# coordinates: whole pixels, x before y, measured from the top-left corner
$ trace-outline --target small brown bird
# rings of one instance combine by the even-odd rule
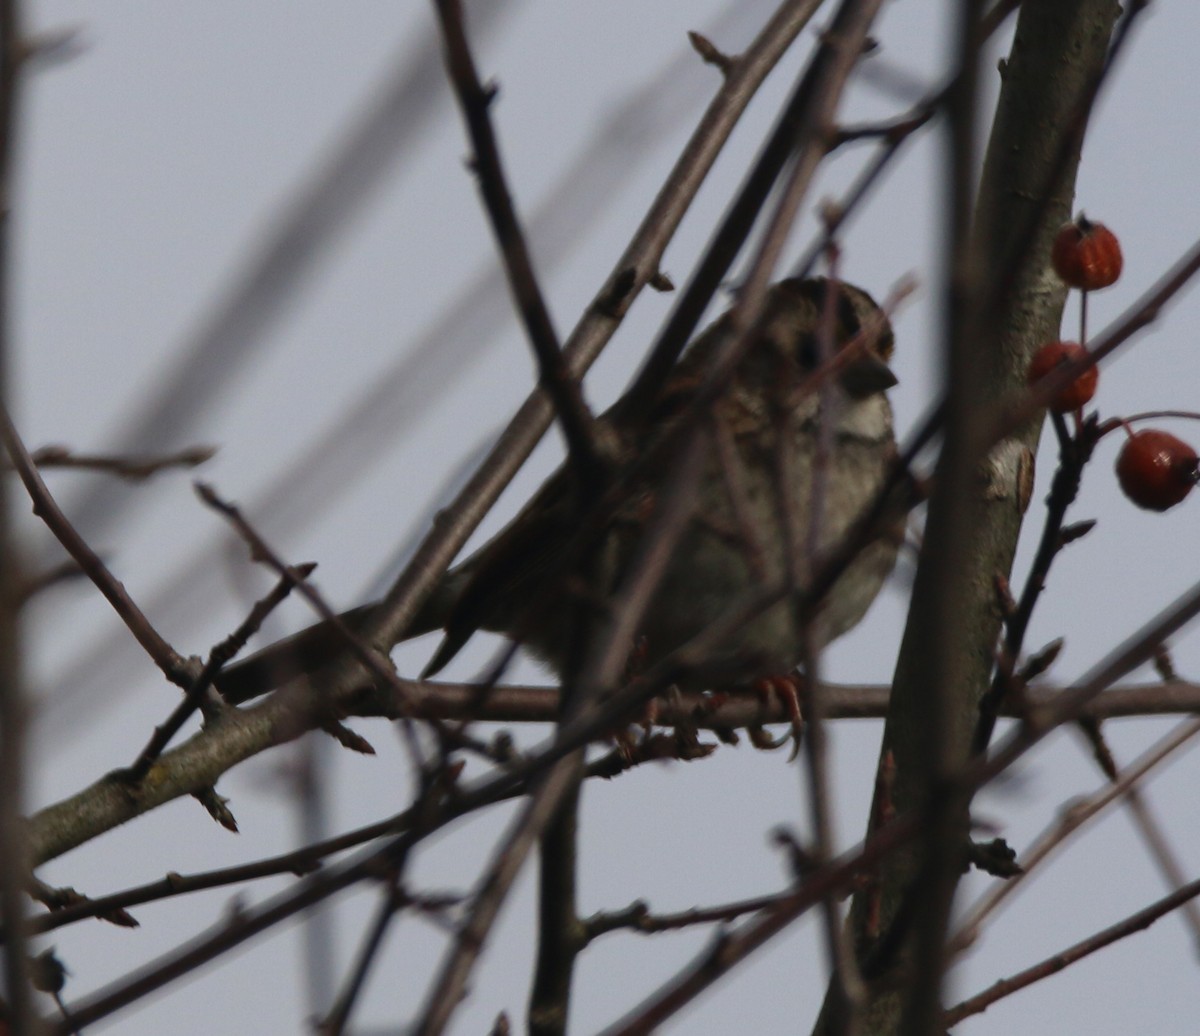
[[[810,578],[813,558],[834,550],[883,488],[896,453],[891,409],[885,391],[897,382],[888,365],[894,342],[890,322],[868,294],[852,285],[818,279],[788,279],[769,289],[761,333],[737,368],[731,383],[697,427],[704,438],[702,467],[693,510],[638,630],[643,665],[651,665],[708,628],[756,588],[793,574],[801,592]],[[510,634],[561,676],[570,662],[581,595],[566,577],[582,570],[576,535],[583,524],[575,471],[568,463],[553,474],[510,525],[447,575],[405,635],[409,637],[444,627],[447,635],[425,674],[440,670],[477,628]],[[685,682],[702,687],[708,677],[730,682],[788,673],[800,662],[806,636],[789,601],[783,598],[748,620],[716,646]],[[587,591],[593,600],[607,599],[631,568],[669,470],[669,450],[659,460],[652,453],[628,481],[628,488],[586,555]],[[874,539],[850,562],[813,614],[809,632],[819,648],[860,622],[892,569],[903,537],[904,510],[897,506]],[[680,360],[646,422],[627,419],[623,398],[604,415],[619,467],[642,456],[648,435],[681,419],[725,339],[728,313],[701,334]],[[345,649],[344,638],[328,623],[319,623],[228,668],[217,683],[230,698],[241,701],[317,668]],[[831,312],[833,361],[821,387],[812,376],[821,364],[823,317]],[[373,604],[345,613],[348,624],[361,627]],[[814,478],[823,428],[826,446],[821,476]]]

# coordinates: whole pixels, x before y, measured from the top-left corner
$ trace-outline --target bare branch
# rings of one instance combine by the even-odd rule
[[[28,705],[24,690],[18,623],[20,577],[18,573],[12,515],[11,479],[0,479],[0,923],[11,932],[0,962],[4,1004],[0,1004],[5,1027],[16,1033],[34,1032],[35,1011],[24,890],[30,878],[31,862],[30,840],[21,814],[24,808]],[[0,405],[6,425],[10,388],[9,372],[13,361],[13,301],[17,286],[13,271],[14,235],[12,209],[17,188],[14,175],[23,73],[29,44],[24,34],[20,0],[0,0]]]
[[[569,454],[581,477],[581,484],[597,492],[602,481],[603,463],[592,416],[586,407],[578,379],[567,368],[547,307],[542,296],[506,180],[488,110],[497,88],[481,85],[467,41],[460,0],[435,0],[443,35],[447,66],[475,150],[474,162],[480,188],[505,265],[510,286],[540,369],[540,384],[552,402],[567,443]]]
[[[975,942],[984,922],[1005,899],[1019,891],[1049,857],[1089,821],[1118,801],[1173,753],[1184,747],[1200,733],[1200,719],[1194,718],[1179,724],[1121,772],[1117,780],[1103,786],[1087,798],[1066,804],[1059,818],[1048,826],[1020,856],[1023,872],[1010,881],[997,884],[970,909],[950,943],[956,953]],[[1109,694],[1121,694],[1120,689]]]
[[[129,780],[136,782],[142,780],[151,766],[197,708],[201,708],[212,687],[213,679],[223,666],[240,651],[266,618],[288,595],[297,584],[306,580],[315,568],[315,564],[307,564],[286,570],[273,590],[253,607],[247,617],[232,634],[213,649],[207,661],[180,703],[164,723],[155,728],[154,734],[128,771]],[[218,703],[214,700],[208,703],[210,710],[215,710]]]
[[[182,687],[189,686],[197,667],[177,653],[161,636],[129,596],[123,585],[115,578],[100,558],[83,539],[60,509],[42,479],[12,421],[8,411],[5,407],[0,413],[0,434],[11,461],[33,502],[34,510],[101,593],[107,599],[138,642],[170,681]]]
[[[999,1000],[1063,970],[1072,964],[1122,939],[1146,929],[1159,919],[1200,895],[1200,879],[1188,884],[1119,922],[1006,979],[1000,980],[988,989],[947,1010],[942,1017],[946,1026],[956,1024],[964,1018],[980,1013]]]
[[[40,469],[53,468],[65,468],[104,472],[132,481],[142,481],[165,470],[176,468],[193,468],[205,463],[215,455],[217,447],[205,446],[191,447],[159,456],[122,456],[78,454],[61,445],[42,446],[32,453],[32,460]]]

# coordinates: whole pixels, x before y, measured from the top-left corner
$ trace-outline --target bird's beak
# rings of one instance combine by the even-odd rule
[[[884,360],[873,352],[864,352],[861,356],[848,365],[841,373],[841,380],[844,388],[852,396],[862,398],[889,389],[898,384],[898,379]]]

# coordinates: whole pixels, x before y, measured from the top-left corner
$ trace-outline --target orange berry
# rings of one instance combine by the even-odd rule
[[[1126,496],[1140,507],[1161,512],[1169,509],[1182,501],[1194,487],[1200,474],[1200,462],[1194,449],[1185,442],[1164,431],[1148,429],[1131,435],[1118,455],[1115,468],[1119,483]]]
[[[1027,383],[1033,385],[1059,366],[1088,356],[1088,351],[1076,342],[1054,341],[1043,345],[1034,356],[1028,368]],[[1095,393],[1098,382],[1098,369],[1093,366],[1081,372],[1076,378],[1061,389],[1049,402],[1049,408],[1058,413],[1074,412],[1091,400]]]
[[[1077,219],[1063,225],[1057,233],[1051,249],[1051,261],[1059,277],[1070,287],[1091,291],[1111,286],[1119,277],[1123,266],[1123,258],[1117,237],[1103,224],[1090,221],[1081,213]]]

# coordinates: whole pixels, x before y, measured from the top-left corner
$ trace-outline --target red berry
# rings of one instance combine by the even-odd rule
[[[1051,260],[1057,274],[1070,287],[1091,291],[1111,286],[1119,277],[1123,266],[1123,259],[1119,243],[1115,235],[1103,224],[1091,222],[1082,213],[1076,220],[1062,225],[1052,244]]]
[[[1187,443],[1164,431],[1147,429],[1133,434],[1122,448],[1116,462],[1116,473],[1122,489],[1128,498],[1140,507],[1161,512],[1169,509],[1182,501],[1196,484],[1200,470],[1197,454]]]
[[[1028,368],[1027,383],[1033,385],[1059,366],[1087,357],[1089,352],[1082,346],[1073,342],[1055,341],[1043,345],[1034,356]],[[1093,365],[1081,373],[1058,392],[1049,402],[1049,407],[1057,413],[1065,413],[1075,411],[1091,400],[1095,393],[1098,381],[1098,369]]]

